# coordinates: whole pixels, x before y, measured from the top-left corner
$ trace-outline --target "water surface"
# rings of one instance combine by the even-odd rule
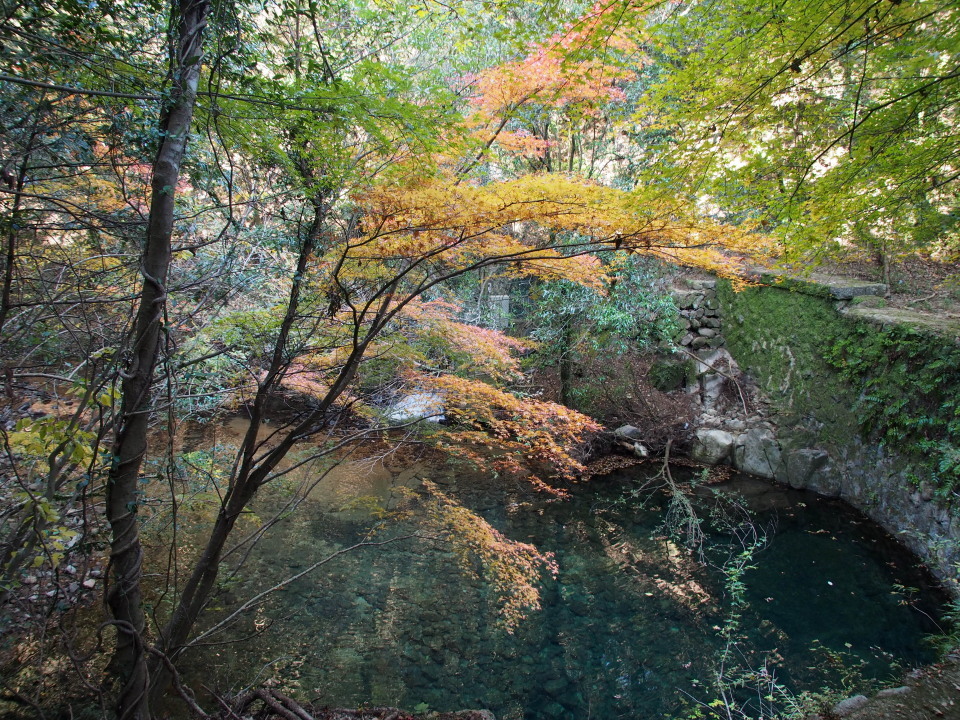
[[[398,474],[379,466],[354,464],[329,475],[300,510],[266,536],[229,592],[230,599],[245,598],[354,542],[370,527],[369,502],[350,502],[365,495],[391,506],[426,473],[509,537],[555,553],[557,578],[544,577],[541,608],[510,633],[497,622],[497,603],[481,564],[466,566],[444,543],[408,540],[346,554],[290,585],[233,629],[230,640],[261,633],[242,645],[213,646],[193,656],[209,687],[227,690],[272,677],[305,699],[333,706],[355,706],[365,702],[416,709],[490,708],[501,720],[655,718],[681,715],[691,703],[715,698],[711,683],[725,648],[728,672],[759,670],[795,693],[851,680],[852,675],[886,679],[896,665],[909,666],[931,660],[923,640],[937,611],[928,576],[916,566],[916,560],[866,518],[843,504],[744,477],[696,492],[694,505],[708,536],[699,551],[691,551],[663,526],[669,498],[642,488],[653,469],[636,468],[575,486],[570,498],[559,501],[500,487],[484,473],[416,468]],[[716,514],[730,505],[717,492],[739,496],[753,511],[749,525]],[[378,535],[381,539],[417,529],[413,517]],[[740,592],[731,583],[731,567],[742,565]]]

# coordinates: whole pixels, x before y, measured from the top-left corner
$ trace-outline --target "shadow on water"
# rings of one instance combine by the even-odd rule
[[[705,680],[715,675],[726,628],[744,667],[765,667],[794,692],[847,681],[851,667],[868,679],[889,677],[893,665],[909,666],[931,660],[922,637],[936,630],[939,601],[932,582],[914,559],[873,523],[843,504],[747,478],[735,478],[718,490],[741,495],[754,512],[753,523],[767,533],[745,572],[739,629],[729,631],[730,587],[719,567],[738,547],[709,524],[703,562],[664,531],[665,496],[636,493],[647,477],[642,468],[625,471],[575,487],[570,498],[560,501],[512,495],[482,477],[433,469],[430,476],[509,537],[554,553],[560,572],[544,581],[541,608],[510,633],[496,623],[496,607],[482,567],[467,568],[443,544],[411,540],[349,553],[284,589],[232,629],[231,640],[257,634],[243,644],[210,646],[192,654],[190,672],[201,672],[208,687],[226,690],[271,677],[307,699],[330,705],[353,706],[366,702],[423,710],[486,707],[503,720],[670,717],[683,711],[685,701],[712,699]],[[234,598],[246,598],[356,540],[370,524],[362,511],[341,509],[349,493],[388,496],[418,476],[357,465],[345,475],[331,474],[301,509],[264,538],[228,594]],[[694,505],[707,511],[715,489],[703,490]],[[399,523],[390,533],[401,535],[417,524],[415,517]]]

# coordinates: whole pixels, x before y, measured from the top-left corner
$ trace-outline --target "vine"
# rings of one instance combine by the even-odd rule
[[[899,327],[880,331],[860,325],[831,344],[824,354],[825,361],[838,371],[842,379],[861,389],[856,408],[863,431],[891,447],[914,456],[929,474],[929,480],[936,486],[938,495],[946,499],[960,499],[960,348],[943,339],[925,335],[907,328]]]

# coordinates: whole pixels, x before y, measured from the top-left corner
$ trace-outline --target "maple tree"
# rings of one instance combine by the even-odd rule
[[[558,569],[552,554],[541,552],[531,544],[509,539],[477,515],[448,497],[428,480],[425,484],[428,493],[427,512],[433,523],[445,532],[454,550],[466,566],[475,558],[479,558],[492,582],[493,589],[500,599],[499,620],[508,632],[512,632],[529,613],[540,609],[539,581],[544,571],[556,577]]]
[[[48,541],[60,529],[51,502],[88,504],[88,492],[106,500],[112,547],[108,598],[116,641],[112,665],[120,717],[145,717],[167,684],[218,584],[223,561],[245,546],[233,530],[256,496],[282,476],[289,452],[312,439],[315,457],[328,456],[383,429],[376,410],[388,386],[427,388],[441,395],[456,426],[437,432],[436,442],[475,447],[471,458],[503,473],[522,475],[547,492],[580,470],[579,443],[598,426],[573,410],[509,392],[525,342],[469,325],[438,298],[448,283],[482,270],[606,292],[609,270],[594,254],[621,250],[727,272],[729,263],[716,244],[753,246],[756,238],[699,219],[683,200],[651,188],[625,192],[570,173],[532,174],[488,183],[477,162],[494,141],[513,142],[507,125],[534,109],[546,119],[559,112],[570,130],[596,122],[632,71],[604,60],[569,59],[570,46],[607,20],[608,8],[597,7],[563,36],[540,46],[525,61],[482,73],[468,119],[450,109],[455,95],[431,82],[420,88],[389,55],[404,35],[408,9],[378,21],[345,5],[287,1],[270,4],[263,13],[199,1],[118,5],[83,32],[81,3],[16,9],[2,26],[12,74],[1,81],[18,88],[28,117],[55,95],[50,117],[61,141],[82,136],[81,150],[61,159],[9,132],[21,181],[7,206],[3,333],[6,338],[38,328],[83,336],[75,355],[50,355],[44,368],[60,393],[79,363],[90,372],[70,423],[23,425],[7,446],[11,462],[22,468],[49,452],[51,432],[61,471],[46,502],[24,502],[31,518],[46,516]],[[150,616],[144,611],[139,509],[148,501],[141,483],[152,421],[163,415],[172,438],[181,419],[243,407],[250,424],[208,510],[206,536],[189,556],[170,551],[161,593],[170,600]],[[494,564],[504,584],[527,582],[539,564],[531,554],[439,501],[455,522],[471,528],[469,545]],[[59,261],[76,288],[84,324],[45,324],[43,308],[78,299],[48,281]],[[27,214],[44,218],[78,204],[79,227],[36,226],[28,257],[21,226]],[[36,52],[40,39],[54,45],[62,32],[80,65]],[[163,472],[175,518],[183,467],[171,458]],[[291,389],[307,400],[280,419],[270,417],[278,397]],[[85,473],[96,482],[64,498],[57,490]],[[33,289],[36,315],[12,318],[11,312]],[[49,176],[34,184],[36,160],[51,164]],[[10,556],[25,547],[17,528],[11,528]],[[543,131],[541,149],[546,160],[555,138]],[[384,42],[383,59],[366,52],[377,38]],[[635,53],[635,41],[624,38],[617,52]],[[504,557],[513,554],[521,570],[513,576]],[[520,607],[532,607],[535,599],[525,590]],[[130,30],[115,30],[117,17],[129,21]],[[22,282],[35,262],[34,284]],[[170,72],[155,72],[159,57]]]
[[[494,146],[507,155],[522,156],[532,170],[580,172],[589,178],[598,174],[607,160],[600,153],[608,134],[617,125],[618,107],[627,99],[623,86],[636,77],[636,69],[644,63],[639,34],[626,26],[614,28],[605,34],[603,52],[583,52],[590,39],[609,26],[610,18],[623,12],[618,4],[601,1],[549,38],[533,45],[523,60],[509,61],[485,70],[472,79],[472,115],[468,120],[480,149],[471,160],[471,166],[483,160]]]

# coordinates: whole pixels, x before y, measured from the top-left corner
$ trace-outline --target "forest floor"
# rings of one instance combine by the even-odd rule
[[[900,259],[891,267],[889,289],[885,302],[888,306],[960,318],[960,262],[942,262],[918,256]],[[847,277],[865,281],[882,282],[882,270],[877,263],[866,259],[852,258],[844,261],[825,264],[816,269],[817,273]]]

